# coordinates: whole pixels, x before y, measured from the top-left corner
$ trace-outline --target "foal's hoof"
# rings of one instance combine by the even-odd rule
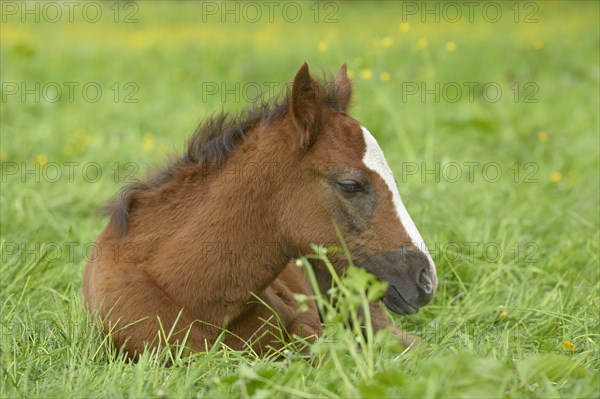
[[[417,350],[425,354],[430,353],[430,347],[420,338],[414,335],[408,333],[401,329],[392,326],[392,334],[399,340],[401,345],[406,348],[412,350]]]

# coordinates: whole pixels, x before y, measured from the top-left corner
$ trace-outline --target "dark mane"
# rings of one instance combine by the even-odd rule
[[[181,172],[183,167],[195,165],[214,165],[218,167],[223,166],[229,154],[244,140],[246,133],[256,126],[264,122],[270,123],[286,115],[289,107],[291,94],[291,85],[287,85],[287,89],[281,94],[269,100],[262,99],[251,105],[235,116],[224,112],[209,117],[202,121],[188,141],[183,156],[172,160],[145,180],[132,183],[125,186],[120,190],[116,197],[109,202],[102,212],[109,217],[122,235],[127,231],[130,212],[136,199],[142,193],[155,190],[170,181]],[[339,111],[346,111],[340,103],[338,88],[332,83],[325,84],[319,81],[319,96],[322,106]]]

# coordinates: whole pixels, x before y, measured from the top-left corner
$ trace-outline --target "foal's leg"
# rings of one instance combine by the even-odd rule
[[[407,347],[421,346],[422,342],[420,338],[408,333],[401,329],[394,326],[386,314],[382,304],[379,300],[378,302],[371,302],[369,306],[371,322],[374,332],[384,329],[389,329],[394,336],[398,338],[402,346]],[[364,313],[360,310],[360,316],[364,321]]]
[[[295,261],[289,263],[279,276],[268,288],[265,292],[275,296],[278,300],[279,304],[278,308],[282,313],[286,315],[286,328],[288,332],[313,341],[323,334],[323,328],[317,306],[315,300],[308,300],[307,304],[307,309],[303,312],[298,311],[300,304],[294,299],[294,294],[302,294],[308,297],[312,297],[314,295],[306,274],[303,269],[296,266]]]
[[[259,295],[260,301],[256,299],[251,302],[246,311],[228,329],[240,338],[229,337],[226,343],[237,350],[250,346],[258,353],[265,353],[270,348],[279,349],[291,341],[291,336],[296,335],[311,342],[315,341],[322,333],[322,327],[315,301],[308,302],[308,309],[302,313],[298,311],[300,304],[294,298],[295,293],[313,296],[312,291],[304,274],[294,263],[290,263],[274,281]]]
[[[192,324],[190,320],[180,306],[175,304],[147,275],[138,269],[133,267],[118,274],[106,274],[99,276],[98,282],[106,289],[100,291],[107,294],[102,301],[102,309],[101,314],[106,332],[111,331],[116,348],[124,347],[129,357],[139,356],[144,350],[145,343],[150,349],[165,346],[164,337],[161,330],[168,336],[172,328],[173,332],[169,338],[169,344],[182,343],[189,327],[190,331],[186,344],[186,352],[204,350],[204,340],[213,338],[218,335],[218,331],[211,332],[205,331],[207,326],[201,326],[197,323]]]

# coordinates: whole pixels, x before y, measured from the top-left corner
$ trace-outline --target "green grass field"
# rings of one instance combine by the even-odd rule
[[[46,6],[9,1],[1,3],[1,167],[0,397],[597,397],[600,390],[599,300],[599,6],[597,2],[504,2],[499,10],[476,1],[473,11],[455,1],[461,16],[443,3],[278,3],[253,5],[187,2],[172,4],[149,2],[74,3],[72,18],[66,5]],[[314,74],[333,73],[346,61],[355,86],[353,114],[377,137],[395,173],[403,199],[438,265],[439,288],[433,302],[414,316],[393,318],[398,326],[423,337],[432,349],[427,354],[399,349],[390,336],[382,335],[360,353],[354,348],[352,332],[334,326],[313,349],[313,361],[286,352],[286,359],[263,358],[219,348],[165,365],[165,355],[144,355],[137,364],[129,364],[116,355],[82,306],[82,272],[90,246],[106,222],[96,210],[128,180],[144,177],[151,166],[160,164],[168,153],[181,153],[185,140],[202,118],[218,110],[239,111],[252,100],[258,89],[279,91],[306,60]]]

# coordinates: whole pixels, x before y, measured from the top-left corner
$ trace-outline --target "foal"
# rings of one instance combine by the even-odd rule
[[[259,353],[282,344],[273,339],[274,327],[265,322],[275,309],[285,331],[311,340],[324,332],[315,303],[305,312],[299,312],[293,293],[313,295],[304,272],[291,261],[311,251],[310,244],[337,243],[336,224],[357,264],[389,283],[382,302],[395,313],[412,314],[431,300],[437,284],[435,267],[422,239],[401,200],[395,181],[378,144],[369,131],[346,113],[352,95],[345,63],[332,83],[322,85],[312,78],[305,63],[295,75],[291,91],[285,98],[246,112],[237,119],[222,116],[206,120],[190,140],[185,154],[150,179],[127,186],[110,206],[110,221],[98,238],[84,272],[83,293],[88,308],[102,317],[106,333],[110,331],[116,345],[125,349],[129,355],[140,354],[145,347],[156,348],[164,344],[160,331],[170,332],[170,343],[181,343],[187,334],[186,348],[204,352],[226,328],[224,343],[235,349],[244,349],[251,340],[253,349]],[[380,303],[372,303],[370,312],[374,329],[391,328],[408,346],[413,340],[393,327]],[[316,275],[322,291],[329,288],[329,272],[316,264]],[[341,253],[330,258],[337,272],[342,274],[348,263]],[[268,307],[253,298],[256,294]]]

